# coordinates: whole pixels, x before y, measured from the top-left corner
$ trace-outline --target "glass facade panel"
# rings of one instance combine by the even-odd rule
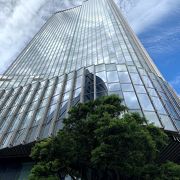
[[[162,126],[155,112],[149,112],[145,111],[144,113],[146,118],[148,121],[148,123],[152,123],[157,126],[162,128]]]
[[[160,115],[161,120],[165,128],[165,130],[173,131],[177,131],[176,130],[171,120],[168,116],[162,115]]]
[[[143,86],[136,85],[134,86],[137,93],[146,93],[146,91],[144,87],[145,86]]]
[[[129,78],[128,72],[118,72],[120,81],[120,83],[131,83],[130,76]]]
[[[121,84],[122,90],[123,91],[134,91],[133,86],[130,84]]]
[[[132,80],[133,83],[136,84],[142,85],[142,82],[138,74],[132,73],[130,73]]]
[[[154,109],[150,101],[148,96],[145,94],[138,94],[139,99],[141,106],[143,110],[152,111],[154,111]]]
[[[140,108],[138,102],[137,98],[134,92],[125,92],[123,93],[125,101],[125,102],[128,107],[128,108],[133,109],[139,109]]]
[[[107,76],[108,82],[118,82],[119,81],[117,72],[115,71],[109,71],[111,72],[107,72]]]
[[[152,100],[157,110],[160,114],[166,114],[166,112],[161,102],[158,98],[154,97],[152,97]]]
[[[96,73],[96,76],[100,77],[104,82],[107,82],[106,72],[104,71],[102,72]]]
[[[108,84],[108,90],[111,91],[119,91],[120,89],[120,84],[118,83],[110,83],[112,84]]]
[[[34,141],[36,137],[42,138],[46,137],[50,134],[54,134],[63,127],[62,120],[66,116],[70,107],[77,105],[77,103],[95,99],[108,94],[116,94],[124,99],[123,103],[128,106],[129,112],[139,112],[143,115],[152,123],[169,131],[177,131],[173,123],[180,129],[180,103],[179,99],[164,79],[143,47],[122,17],[112,0],[90,0],[82,2],[82,6],[75,7],[71,9],[58,12],[53,15],[35,36],[14,62],[0,78],[0,125],[1,129],[0,144],[2,149],[10,144],[14,146]]]

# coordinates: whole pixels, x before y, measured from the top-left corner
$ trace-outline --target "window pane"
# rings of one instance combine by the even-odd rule
[[[66,92],[63,97],[63,101],[65,101],[69,99],[69,93],[71,92]]]
[[[155,90],[151,88],[148,88],[148,91],[151,96],[157,96],[157,94]]]
[[[118,83],[111,83],[113,84],[108,84],[108,87],[109,91],[119,91],[120,89],[120,84]]]
[[[173,130],[171,131],[176,131],[176,130],[171,121],[169,117],[164,115],[160,115],[161,120],[163,124],[164,125],[166,130],[171,130],[169,131]]]
[[[151,112],[144,112],[144,114],[146,118],[148,121],[148,123],[155,123],[153,124],[159,127],[162,127],[158,118],[156,114],[157,113]]]
[[[129,77],[128,72],[118,72],[120,81],[120,83],[131,83],[131,81]]]
[[[145,94],[138,94],[138,97],[143,110],[152,111],[154,111],[153,107],[150,101],[148,96]]]
[[[125,65],[117,65],[118,72],[119,71],[127,71],[127,69]]]
[[[124,92],[123,95],[124,93],[125,102],[128,108],[133,109],[139,109],[140,108],[138,103],[137,98],[134,92]]]
[[[146,91],[144,87],[145,86],[141,86],[135,85],[136,92],[139,93],[146,93]]]
[[[96,66],[96,72],[105,71],[105,65],[103,64]]]
[[[133,88],[134,87],[130,84],[121,84],[122,90],[123,91],[134,91]]]
[[[107,81],[106,75],[105,71],[101,72],[95,74],[105,82]]]
[[[154,97],[152,97],[153,102],[158,112],[162,114],[166,114],[166,112],[161,102],[158,98]]]
[[[77,78],[76,81],[75,89],[79,88],[80,87],[81,87],[82,80],[82,76],[81,76]]]
[[[147,76],[142,76],[146,87],[150,87],[153,88],[153,86],[151,82]]]
[[[81,90],[81,88],[79,88],[75,90],[74,93],[74,98],[78,96],[80,96]]]
[[[128,66],[129,73],[130,72],[137,72],[137,70],[135,66]]]
[[[112,71],[116,70],[116,68],[115,64],[107,64],[106,67],[107,72],[108,71]]]
[[[140,74],[143,76],[145,75],[146,77],[147,74],[144,69],[139,69]]]
[[[118,82],[119,81],[117,72],[115,71],[109,71],[111,72],[107,72],[107,74],[108,82]]]
[[[178,129],[179,131],[180,129],[180,121],[177,120],[176,122],[175,120],[176,126]]]
[[[130,73],[132,80],[134,84],[140,84],[141,86],[142,82],[138,74],[132,73]]]

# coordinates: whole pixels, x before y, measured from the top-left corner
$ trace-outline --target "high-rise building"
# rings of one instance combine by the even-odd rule
[[[30,147],[35,141],[45,138],[54,134],[62,127],[62,120],[67,114],[70,107],[75,105],[79,102],[84,102],[90,99],[95,99],[100,96],[111,94],[117,94],[124,99],[124,104],[128,106],[130,112],[138,112],[149,120],[149,123],[153,123],[157,126],[167,131],[174,133],[179,133],[180,127],[180,100],[162,76],[156,67],[146,51],[123,17],[113,0],[89,0],[83,2],[81,6],[55,13],[41,29],[13,63],[0,78],[0,158],[24,157],[28,155]],[[0,176],[3,176],[3,172],[7,169],[0,167]],[[27,168],[25,164],[22,168]]]

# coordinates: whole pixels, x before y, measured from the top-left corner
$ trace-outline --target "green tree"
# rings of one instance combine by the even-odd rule
[[[32,169],[29,178],[30,180],[39,179],[63,179],[66,175],[70,175],[74,179],[80,178],[86,180],[112,179],[112,180],[125,178],[130,179],[166,179],[166,174],[171,179],[180,178],[179,170],[180,166],[170,162],[162,165],[157,163],[160,150],[167,144],[167,135],[160,129],[151,124],[148,125],[146,119],[135,113],[126,113],[127,108],[121,104],[121,99],[115,95],[102,97],[94,101],[90,101],[83,104],[79,104],[71,109],[68,118],[63,120],[64,125],[63,129],[58,132],[57,136],[43,140],[35,145],[32,150],[31,156],[37,163]]]

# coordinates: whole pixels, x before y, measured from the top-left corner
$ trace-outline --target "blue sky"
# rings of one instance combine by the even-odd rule
[[[173,87],[178,93],[180,96],[180,0],[115,0],[122,10],[132,28],[138,36],[152,58],[157,66],[160,70],[165,78]],[[6,68],[10,65],[22,50],[45,22],[48,17],[50,16],[53,11],[64,9],[80,4],[83,0],[26,0],[0,0],[0,73],[3,73]],[[52,7],[52,1],[56,4]]]
[[[178,94],[180,94],[180,6],[177,6],[175,9],[164,18],[158,22],[154,24],[146,30],[138,34],[138,36],[148,52],[163,75],[168,82],[174,87]]]

